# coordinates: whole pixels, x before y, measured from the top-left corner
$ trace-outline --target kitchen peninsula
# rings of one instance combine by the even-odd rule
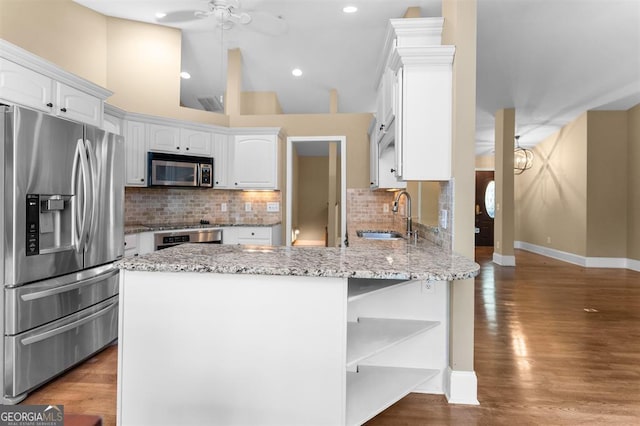
[[[364,240],[354,236],[349,248],[253,246],[247,245],[184,245],[121,261],[118,385],[118,418],[121,426],[144,424],[168,425],[211,424],[238,425],[360,425],[411,391],[443,394],[448,362],[448,313],[450,288],[456,280],[474,277],[480,267],[472,261],[426,242]]]

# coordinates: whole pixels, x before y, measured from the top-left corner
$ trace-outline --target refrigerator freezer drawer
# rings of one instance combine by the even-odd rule
[[[118,296],[114,297],[99,304],[44,326],[18,335],[5,337],[5,397],[15,397],[45,382],[101,349],[117,338],[118,306]]]
[[[5,290],[5,335],[14,335],[76,312],[118,294],[118,278],[119,270],[111,264],[31,284]]]

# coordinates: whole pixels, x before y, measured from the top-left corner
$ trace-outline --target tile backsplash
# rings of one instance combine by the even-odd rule
[[[211,223],[268,224],[280,223],[282,215],[281,195],[280,191],[250,191],[162,188],[143,188],[125,187],[125,224],[196,223],[202,220],[207,220]],[[267,203],[278,203],[279,211],[275,212],[267,211]],[[250,203],[250,211],[246,211],[247,203]],[[221,208],[226,204],[226,212]]]
[[[347,227],[350,231],[352,227],[365,223],[381,230],[394,230],[402,232],[406,229],[405,213],[405,197],[401,197],[398,214],[393,214],[390,210],[397,192],[379,191],[372,191],[368,189],[347,189]],[[452,247],[453,205],[453,181],[440,182],[439,211],[448,210],[448,217],[446,230],[440,226],[436,227],[422,224],[414,219],[412,227],[419,232],[420,238],[424,238],[449,251]]]

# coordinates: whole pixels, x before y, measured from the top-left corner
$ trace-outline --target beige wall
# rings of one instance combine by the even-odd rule
[[[640,164],[640,104],[628,111],[628,148],[627,165],[628,169],[627,192],[627,258],[631,259],[640,260],[640,167],[637,166]]]
[[[587,116],[587,225],[586,233],[587,243],[586,255],[590,257],[607,257],[626,258],[627,247],[627,111],[588,111]]]
[[[474,224],[475,184],[474,159],[475,145],[476,65],[476,46],[477,4],[476,0],[442,0],[442,14],[445,19],[443,34],[443,44],[455,45],[456,49],[453,67],[452,144],[453,198],[451,205],[455,207],[451,213],[455,227],[452,245],[455,251],[470,258],[474,258]],[[456,281],[451,287],[450,318],[450,344],[449,365],[454,370],[473,371],[474,345],[474,279]]]
[[[241,115],[253,115],[276,114],[282,114],[282,110],[276,92],[241,92],[241,103],[240,105]]]
[[[515,219],[514,206],[514,154],[515,120],[515,112],[513,108],[498,110],[495,115],[495,162],[497,166],[495,172],[495,207],[494,234],[494,253],[510,257],[514,256],[514,223]],[[513,265],[512,261],[507,263]]]
[[[298,186],[298,196],[297,200],[298,208],[298,226],[301,234],[297,237],[302,240],[324,240],[328,217],[328,212],[327,208],[329,184],[329,157],[299,157]]]
[[[627,111],[588,111],[534,148],[535,157],[532,169],[516,177],[515,205],[516,217],[516,240],[551,248],[585,257],[625,258],[638,259],[640,193],[638,189],[639,174],[635,165],[639,158],[640,106]]]
[[[515,240],[522,241],[579,255],[586,256],[587,196],[587,114],[585,113],[562,129],[537,145],[533,150],[535,156],[532,168],[515,178]]]
[[[494,154],[489,156],[476,156],[475,163],[476,170],[495,170],[495,158]]]
[[[107,39],[107,17],[79,5],[69,0],[0,0],[0,37],[53,63],[74,74],[107,88],[107,65],[106,61]]]

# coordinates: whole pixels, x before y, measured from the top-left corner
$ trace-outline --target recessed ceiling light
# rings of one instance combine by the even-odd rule
[[[157,12],[155,15],[156,18],[161,19],[165,17],[166,17],[167,14],[163,12]]]
[[[347,6],[343,8],[343,12],[346,13],[354,13],[359,9],[355,6]]]
[[[302,70],[298,68],[296,68],[292,70],[292,75],[296,77],[300,77],[302,74]]]
[[[188,72],[184,71],[180,73],[180,77],[183,79],[190,79],[191,77],[191,76]]]

